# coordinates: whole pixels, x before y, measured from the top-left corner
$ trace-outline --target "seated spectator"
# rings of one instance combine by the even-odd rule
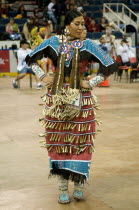
[[[88,30],[88,26],[91,22],[91,18],[88,17],[85,11],[84,10],[83,15],[84,19],[86,28],[87,28],[87,32]]]
[[[36,46],[40,45],[44,40],[48,38],[47,35],[47,28],[43,27],[42,26],[39,30],[38,34],[35,36],[31,38],[31,42],[32,42],[36,43]]]
[[[130,48],[128,41],[125,39],[124,38],[121,42],[121,43],[118,49],[118,55],[120,55],[123,63],[123,65],[130,66],[131,66],[129,59],[130,58],[135,57],[134,51],[133,53],[131,46]],[[132,64],[134,68],[137,68],[138,64],[138,62],[133,64]]]
[[[32,17],[30,17],[28,21],[28,22],[25,23],[23,27],[23,33],[26,39],[26,40],[30,40],[31,34],[30,36],[31,31],[34,27],[34,18]]]
[[[100,32],[105,32],[106,30],[107,21],[105,17],[102,17],[100,21],[99,26]]]
[[[6,4],[1,4],[0,11],[0,18],[8,18],[9,13],[8,8]]]
[[[132,52],[132,48],[129,45],[128,41],[125,39],[124,38],[121,42],[121,43],[118,49],[118,55],[120,55],[123,63],[122,65],[131,66],[133,68],[137,68],[139,69],[139,62],[132,63],[131,64],[129,59],[132,58],[135,58],[136,57],[133,51]],[[137,78],[137,74],[139,73],[139,70],[136,70],[137,71],[132,71],[130,76],[132,77],[130,78]],[[119,70],[118,74],[120,75],[118,76],[122,75],[122,71]]]
[[[29,73],[35,75],[31,68],[27,65],[25,59],[26,57],[32,50],[27,47],[29,47],[29,43],[27,42],[25,41],[27,40],[22,40],[20,43],[20,48],[17,53],[18,63],[17,69],[18,73],[18,75],[12,82],[14,88],[18,88],[17,81],[23,79],[26,75],[26,73]],[[37,82],[37,89],[41,89],[42,87],[42,86],[39,79],[35,76],[35,78]]]
[[[91,21],[89,25],[88,26],[88,32],[99,32],[100,30],[98,24],[96,24],[96,22],[94,18],[91,18]]]
[[[17,16],[21,15],[20,16],[20,18],[27,18],[27,13],[24,7],[24,5],[21,5],[18,10],[17,12]],[[16,17],[15,16],[15,18],[16,18]]]
[[[20,31],[18,25],[14,22],[14,18],[10,18],[10,22],[6,25],[6,32],[10,34],[10,35],[14,33],[19,33]]]
[[[124,38],[121,42],[121,44],[118,49],[118,55],[120,55],[123,63],[122,65],[129,66],[129,67],[131,66],[133,68],[137,68],[139,69],[139,62],[132,63],[131,64],[129,59],[132,58],[135,58],[136,57],[133,51],[132,52],[132,48],[129,45],[128,41],[125,39]],[[136,79],[137,77],[138,72],[139,74],[139,70],[137,70],[135,71],[131,71],[130,76],[131,79]],[[119,76],[122,75],[123,71],[119,69],[118,74]]]

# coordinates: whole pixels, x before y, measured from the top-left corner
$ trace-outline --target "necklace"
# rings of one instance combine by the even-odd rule
[[[70,51],[73,51],[73,49],[79,49],[83,47],[83,41],[77,40],[72,41],[64,42],[64,43],[59,45],[58,50],[59,53],[67,54],[65,56],[65,61],[67,61],[71,59],[72,55]],[[59,41],[61,44],[61,39]]]

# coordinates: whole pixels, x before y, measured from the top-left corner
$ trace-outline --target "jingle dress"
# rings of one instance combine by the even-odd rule
[[[50,116],[46,116],[43,120],[43,126],[45,127],[45,131],[44,136],[46,137],[45,144],[46,149],[47,147],[50,164],[50,175],[58,175],[68,180],[70,180],[83,183],[89,176],[90,165],[91,163],[92,153],[94,150],[94,141],[96,129],[96,125],[95,113],[94,109],[97,108],[96,101],[96,97],[92,95],[90,90],[82,88],[80,88],[82,95],[82,104],[81,109],[77,116],[73,119],[69,121],[59,120],[55,118]],[[99,62],[100,64],[99,74],[103,75],[106,77],[115,71],[115,65],[112,59],[108,57],[102,49],[91,40],[87,39],[83,41],[83,45],[80,49],[80,61],[86,60]],[[54,36],[44,41],[41,45],[40,45],[29,55],[27,60],[29,65],[35,62],[43,57],[48,57],[52,60],[55,67],[57,66],[57,58],[59,53],[58,50],[61,43],[58,36]],[[65,82],[63,86],[65,89],[69,86],[68,79],[70,75],[71,67],[71,62],[74,54],[73,50],[71,46],[71,42],[68,42],[69,50],[67,53],[67,59],[64,64],[64,74]],[[49,109],[52,105],[51,90],[47,90],[49,91],[44,95],[43,99],[46,103],[45,110]],[[80,78],[83,78],[83,72],[80,72]]]

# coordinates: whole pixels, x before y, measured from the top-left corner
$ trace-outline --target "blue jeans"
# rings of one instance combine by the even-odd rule
[[[24,67],[21,71],[18,71],[18,74],[25,73],[29,73],[35,75],[35,73],[31,70],[33,69],[29,68]]]

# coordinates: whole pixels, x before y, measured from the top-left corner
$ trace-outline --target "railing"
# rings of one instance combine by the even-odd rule
[[[128,11],[130,19],[131,20],[137,23],[135,24],[138,24],[139,22],[139,16],[134,13],[131,9],[124,4],[122,4],[122,15],[126,14],[126,9]],[[136,18],[136,22],[135,20]]]
[[[137,28],[139,24],[139,16],[134,13],[131,9],[124,4],[122,3],[106,3],[104,4],[103,5],[103,10],[106,18],[110,21],[111,21],[109,17],[106,12],[108,10],[109,13],[110,11],[113,15],[114,16],[113,21],[115,21],[115,19],[118,20],[118,27],[120,26],[119,23],[120,21],[125,24],[124,17],[124,15],[126,15],[130,18],[130,22],[127,23],[130,24],[134,22],[134,25],[135,23]],[[118,13],[120,13],[118,12],[122,13],[122,18],[121,18],[116,14]],[[112,6],[113,7],[114,7],[114,5],[116,9],[114,13]],[[125,30],[126,26],[124,29],[125,32],[126,28]]]
[[[123,34],[125,34],[126,30],[126,27],[122,27],[124,28],[122,29],[121,30],[120,25],[123,24],[125,26],[125,22],[122,18],[118,17],[120,16],[118,15],[110,8],[111,4],[109,3],[105,4],[107,3],[103,4],[103,10],[104,18],[105,16],[107,20],[111,22],[112,22],[112,24],[115,28],[116,29],[122,33]],[[109,13],[110,11],[113,16],[113,19],[109,17]]]

